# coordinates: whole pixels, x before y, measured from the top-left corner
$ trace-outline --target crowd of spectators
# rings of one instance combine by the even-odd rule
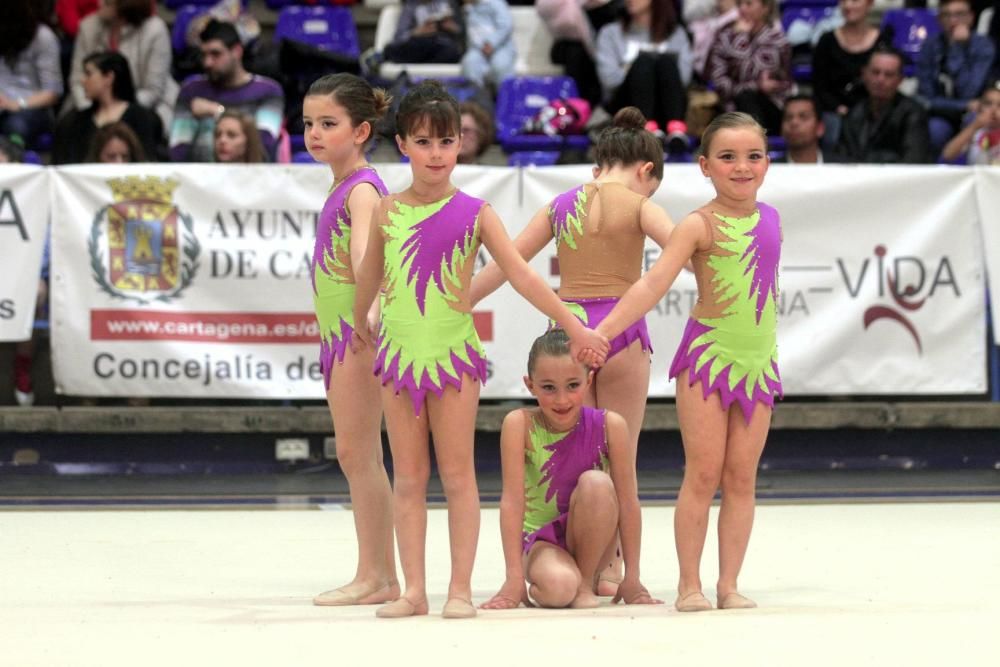
[[[708,114],[735,108],[755,115],[775,139],[802,120],[805,101],[815,114],[823,162],[908,162],[961,161],[967,150],[957,153],[951,140],[960,136],[972,147],[972,134],[990,124],[981,112],[985,92],[994,88],[998,71],[996,39],[1000,26],[996,0],[937,0],[938,34],[928,38],[913,61],[892,47],[893,33],[878,26],[873,0],[841,0],[810,46],[811,77],[792,77],[792,50],[780,17],[780,0],[543,0],[533,5],[552,38],[551,61],[564,67],[594,111],[588,129],[596,129],[623,105],[639,106],[669,150],[688,151],[705,119],[706,108],[691,109],[691,99],[710,99]],[[242,0],[223,0],[190,26],[184,41],[197,56],[199,73],[192,75],[177,66],[171,40],[171,14],[152,0],[6,0],[0,4],[0,135],[56,164],[76,163],[100,153],[91,145],[102,128],[122,123],[133,136],[117,130],[118,149],[126,145],[130,159],[189,161],[273,161],[290,159],[282,131],[298,124],[280,68],[254,67],[248,54],[266,38]],[[394,39],[380,52],[366,51],[355,68],[375,75],[380,62],[457,64],[487,112],[500,83],[513,74],[517,55],[510,9],[504,0],[402,0]],[[483,154],[492,131],[475,134],[480,140],[465,160]],[[994,18],[981,35],[976,29],[982,10],[993,10]]]

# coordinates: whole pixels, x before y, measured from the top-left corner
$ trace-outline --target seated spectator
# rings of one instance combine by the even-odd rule
[[[612,115],[625,106],[635,106],[659,128],[667,128],[669,123],[682,134],[687,129],[684,123],[687,107],[687,90],[692,74],[692,55],[687,34],[679,23],[673,0],[641,0],[626,3],[626,11],[621,20],[604,26],[597,37],[597,66],[607,110]],[[683,139],[683,148],[687,149],[687,140]]]
[[[942,153],[942,159],[949,162],[954,162],[964,158],[965,164],[1000,166],[1000,80],[990,84],[979,100],[978,111],[974,119],[947,143]]]
[[[214,122],[228,109],[239,110],[253,117],[269,160],[273,160],[277,139],[281,129],[284,109],[283,91],[278,83],[266,77],[252,74],[245,69],[242,62],[244,49],[235,27],[227,23],[211,21],[201,35],[201,53],[205,74],[197,76],[185,82],[179,94],[169,141],[171,159],[175,161],[208,162],[214,158]]]
[[[566,75],[575,80],[580,96],[591,104],[592,108],[597,109],[604,99],[596,68],[594,37],[605,25],[618,21],[624,7],[624,0],[539,0],[534,6],[554,40],[550,53],[550,58],[554,64],[563,66]]]
[[[790,47],[776,18],[776,0],[738,0],[739,19],[721,28],[717,34],[709,55],[707,70],[710,85],[714,87],[726,109],[746,112],[755,117],[770,134],[779,134],[781,122],[781,109],[791,87],[790,64]]]
[[[119,121],[124,122],[134,131],[143,146],[146,156],[154,157],[158,155],[163,135],[160,119],[154,112],[138,104],[128,64],[124,56],[119,53],[107,52],[93,54],[85,58],[83,66],[83,87],[90,106],[82,110],[72,110],[59,119],[55,128],[52,158],[53,164],[66,164],[83,162],[88,151],[91,139],[98,128]]]
[[[100,5],[100,0],[56,0],[54,8],[60,30],[71,40],[75,40],[78,34],[80,22],[89,15],[97,11]]]
[[[517,56],[512,34],[513,30],[513,23],[508,4],[503,0],[464,0],[467,37],[467,44],[465,53],[461,60],[463,76],[482,88],[489,82],[495,89],[505,79],[513,75]]]
[[[465,28],[460,0],[404,0],[393,40],[380,52],[371,51],[361,56],[362,69],[367,73],[376,74],[381,63],[386,61],[398,63],[459,63],[465,50]]]
[[[221,115],[216,123],[214,145],[216,162],[225,163],[260,163],[265,161],[264,150],[253,118],[238,111],[228,110]]]
[[[73,53],[70,80],[73,107],[84,110],[90,103],[83,88],[83,62],[91,53],[111,51],[120,53],[127,59],[136,91],[136,101],[141,105],[156,112],[160,116],[162,127],[169,127],[179,85],[171,77],[172,50],[169,30],[165,22],[154,14],[155,4],[147,0],[101,0],[101,8],[81,21]]]
[[[19,135],[27,147],[32,146],[39,135],[51,130],[54,118],[53,108],[64,90],[59,62],[59,42],[52,30],[38,20],[31,0],[4,0],[0,5],[0,135]]]
[[[844,21],[843,25],[822,35],[813,50],[812,59],[812,75],[813,93],[819,105],[825,129],[824,146],[830,149],[837,143],[842,120],[850,108],[864,96],[864,88],[860,81],[861,71],[877,43],[890,43],[890,38],[873,25],[871,17],[874,0],[840,0],[839,8]]]
[[[692,36],[692,62],[693,72],[704,80],[707,79],[705,70],[709,53],[717,32],[722,27],[737,20],[739,16],[735,0],[687,0],[683,5],[683,18]]]
[[[457,161],[461,164],[476,164],[493,143],[494,139],[494,125],[490,115],[483,106],[476,102],[467,101],[460,104],[461,120],[461,145]]]
[[[988,37],[973,32],[972,28],[974,17],[970,0],[941,0],[937,14],[942,30],[940,34],[925,41],[917,58],[918,98],[928,110],[931,147],[936,155],[958,130],[966,113],[973,111],[990,76],[995,54],[995,46]]]
[[[786,144],[786,153],[772,162],[792,164],[819,164],[836,161],[833,155],[825,156],[820,144],[825,130],[823,122],[819,114],[816,99],[806,95],[795,95],[787,99],[783,111],[782,131],[781,135]]]
[[[898,91],[903,78],[902,72],[904,55],[891,46],[878,45],[862,70],[862,82],[868,96],[853,106],[844,119],[836,150],[841,161],[857,163],[927,163],[932,161],[929,139],[927,114],[919,103]]]
[[[85,159],[86,163],[128,163],[145,162],[147,157],[137,136],[128,125],[122,122],[116,122],[99,128],[94,134]]]

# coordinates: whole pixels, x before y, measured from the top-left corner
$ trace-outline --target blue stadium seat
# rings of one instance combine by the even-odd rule
[[[508,166],[548,166],[556,164],[560,155],[560,151],[514,151],[508,157]]]
[[[171,30],[171,43],[174,54],[179,53],[184,50],[187,45],[186,35],[190,22],[199,15],[208,11],[207,7],[195,5],[187,4],[178,9]]]
[[[313,7],[287,6],[279,12],[274,35],[275,41],[286,39],[308,44],[323,50],[349,57],[357,58],[360,54],[360,46],[356,26],[350,10],[344,7],[319,6]]]
[[[888,9],[883,16],[882,23],[882,28],[891,27],[893,31],[893,45],[907,56],[911,62],[904,64],[904,75],[909,76],[913,75],[915,71],[915,63],[922,46],[926,40],[939,34],[940,28],[935,11],[930,9]]]
[[[32,150],[24,150],[22,157],[22,162],[26,164],[42,165],[43,163],[40,155],[36,151]]]
[[[302,150],[293,153],[291,162],[295,164],[320,164],[310,155],[308,151]]]
[[[787,35],[791,25],[795,22],[804,22],[811,28],[815,27],[819,22],[828,18],[836,11],[836,5],[794,5],[782,8],[781,20],[783,29]],[[812,70],[810,60],[800,60],[793,54],[791,69],[794,81],[803,82],[811,81]]]
[[[502,82],[497,97],[495,121],[497,129],[497,140],[507,154],[518,151],[557,151],[567,148],[585,150],[589,147],[589,138],[585,135],[550,136],[539,134],[523,134],[522,129],[524,124],[553,99],[579,96],[575,81],[571,77],[558,76],[554,77],[511,77]]]

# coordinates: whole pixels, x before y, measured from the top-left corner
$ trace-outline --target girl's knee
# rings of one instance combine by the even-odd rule
[[[588,470],[581,474],[578,479],[576,489],[574,493],[579,498],[597,498],[603,500],[616,498],[614,484],[610,476],[602,470]]]
[[[722,483],[722,490],[724,495],[735,496],[754,496],[756,488],[756,470],[744,470],[727,468],[723,474]]]
[[[547,569],[537,580],[533,582],[533,596],[538,604],[545,607],[559,608],[568,607],[576,597],[581,581],[579,573],[565,567]]]
[[[441,481],[443,489],[446,494],[450,492],[459,492],[477,487],[476,486],[476,481],[474,464],[457,466],[453,465],[444,467],[439,466],[438,471]]]
[[[722,481],[722,471],[713,467],[709,468],[689,469],[685,471],[684,483],[690,488],[690,490],[699,496],[705,496],[712,497],[719,488]]]

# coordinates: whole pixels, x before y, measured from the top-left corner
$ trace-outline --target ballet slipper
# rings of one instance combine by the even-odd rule
[[[393,581],[369,589],[356,594],[352,594],[346,591],[344,587],[339,588],[324,592],[318,595],[313,598],[313,604],[319,606],[350,606],[368,604],[378,604],[386,601],[384,600],[379,600],[371,602],[364,602],[365,599],[375,595],[380,592],[391,588],[398,583]]]
[[[402,618],[428,614],[428,609],[426,601],[415,604],[405,597],[401,597],[396,600],[379,607],[376,611],[376,617],[381,618]]]
[[[737,592],[733,591],[718,600],[718,609],[749,609],[756,608],[757,604],[752,600],[744,596]]]
[[[709,600],[705,597],[701,591],[695,591],[678,598],[675,602],[675,608],[680,612],[695,612],[712,610],[713,608]]]
[[[452,597],[447,600],[442,610],[441,617],[447,619],[457,619],[472,618],[477,615],[476,609],[471,602],[462,598]]]

